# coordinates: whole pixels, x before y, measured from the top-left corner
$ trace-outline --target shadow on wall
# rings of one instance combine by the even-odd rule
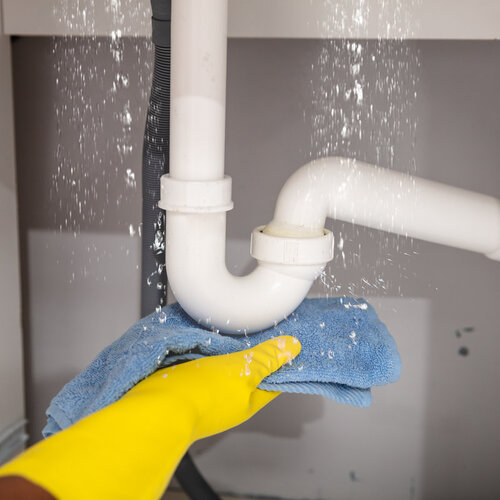
[[[279,438],[300,439],[304,432],[304,425],[312,424],[322,418],[325,412],[325,400],[320,397],[309,395],[286,394],[280,396],[251,419],[231,431],[203,440],[196,444],[194,451],[195,456],[203,454],[222,441],[232,433],[241,433],[248,434],[255,433]]]

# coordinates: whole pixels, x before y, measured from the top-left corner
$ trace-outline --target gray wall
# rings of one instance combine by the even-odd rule
[[[315,287],[314,294],[356,294],[371,297],[398,342],[405,369],[400,383],[376,391],[374,408],[357,410],[312,397],[282,397],[246,426],[198,445],[194,452],[209,479],[221,490],[299,498],[455,498],[498,498],[500,489],[496,476],[500,461],[499,404],[495,396],[500,376],[497,360],[500,353],[496,307],[500,298],[500,265],[481,256],[338,223],[330,223],[338,241],[344,238],[344,255],[338,250],[325,281]],[[108,40],[51,39],[20,39],[14,43],[14,64],[25,336],[29,365],[27,371],[27,406],[34,440],[40,434],[44,409],[61,386],[84,367],[101,348],[122,333],[139,315],[139,240],[136,233],[140,218],[140,148],[150,68],[149,44],[141,40],[120,40],[111,47]],[[347,155],[480,192],[500,196],[500,102],[496,96],[500,85],[499,42],[462,42],[362,43],[361,56],[347,42],[230,40],[229,49],[226,171],[232,176],[235,210],[228,215],[228,267],[242,273],[250,264],[245,248],[252,228],[271,220],[275,197],[287,176],[308,160],[325,153]],[[363,87],[363,101],[358,105],[351,94],[357,81]],[[137,186],[132,183],[128,169],[137,176]],[[127,108],[133,123],[122,120]],[[468,348],[468,356],[458,354],[461,347]]]
[[[0,27],[0,317],[2,321],[0,334],[0,463],[14,451],[18,450],[22,444],[24,412],[23,387],[20,276],[16,182],[16,167],[14,149],[13,103],[10,41],[4,36]],[[0,26],[2,22],[2,11],[0,5]]]

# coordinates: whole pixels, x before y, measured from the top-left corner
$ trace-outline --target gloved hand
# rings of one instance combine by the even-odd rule
[[[263,379],[299,353],[301,345],[295,338],[283,336],[265,342],[251,349],[231,354],[204,358],[157,371],[134,387],[117,402],[83,419],[69,428],[37,444],[1,469],[0,476],[18,475],[40,486],[60,500],[99,499],[155,499],[161,496],[183,455],[194,441],[227,430],[247,420],[279,394],[256,389]]]

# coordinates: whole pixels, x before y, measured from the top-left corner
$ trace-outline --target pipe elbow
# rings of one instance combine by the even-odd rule
[[[172,268],[167,268],[171,288],[182,307],[194,320],[208,328],[227,333],[243,335],[263,330],[277,324],[291,314],[299,305],[306,296],[317,274],[321,272],[321,268],[307,270],[308,278],[291,276],[272,265],[259,264],[253,272],[244,277],[235,277],[225,270],[215,271],[209,267],[200,268],[193,262],[177,263],[171,260]],[[176,273],[173,269],[185,266],[191,267],[191,273]]]
[[[333,256],[333,234],[324,230],[325,218],[329,217],[403,235],[484,253],[493,259],[500,259],[499,251],[500,205],[497,199],[349,159],[327,158],[309,163],[293,174],[285,184],[279,195],[273,221],[264,228],[257,228],[252,235],[252,255],[259,263],[257,269],[246,277],[235,277],[228,272],[225,263],[226,210],[231,208],[229,179],[206,182],[166,180],[163,187],[168,201],[159,205],[167,210],[166,253],[167,272],[172,290],[181,305],[192,318],[208,327],[230,333],[243,334],[258,331],[276,324],[289,315],[306,296],[313,282]],[[486,225],[476,224],[479,220],[487,221]],[[179,191],[179,183],[185,186]]]
[[[273,220],[265,229],[266,234],[294,235],[305,237],[315,236],[323,227],[327,217],[401,235],[482,253],[495,260],[500,260],[500,203],[497,198],[420,178],[396,171],[367,164],[356,160],[332,157],[311,162],[294,173],[284,185],[279,195]]]
[[[306,296],[314,281],[324,268],[325,263],[317,263],[306,265],[288,265],[264,262],[260,262],[256,269],[247,276],[237,277],[230,274],[225,266],[225,213],[205,214],[184,214],[167,212],[166,263],[170,286],[176,298],[185,311],[195,320],[204,326],[224,332],[242,335],[262,330],[277,324],[294,311]]]
[[[332,200],[339,202],[343,200],[351,204],[350,194],[353,184],[353,180],[359,173],[360,162],[351,159],[336,157],[331,157],[312,161],[300,168],[290,176],[280,191],[277,201],[273,220],[265,228],[264,233],[278,236],[301,237],[305,238],[318,236],[322,234],[326,218],[331,214]]]

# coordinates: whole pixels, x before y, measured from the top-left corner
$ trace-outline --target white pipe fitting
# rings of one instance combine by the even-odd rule
[[[279,322],[291,313],[306,296],[315,279],[333,257],[333,236],[324,227],[326,216],[382,230],[483,253],[498,260],[500,244],[500,203],[498,199],[351,160],[339,158],[327,158],[312,162],[295,172],[286,182],[279,195],[274,218],[268,226],[256,228],[252,234],[251,254],[258,260],[259,266],[248,276],[236,277],[230,274],[225,266],[226,212],[232,205],[228,202],[229,177],[222,181],[173,181],[168,175],[163,178],[161,207],[167,209],[166,262],[170,285],[178,301],[190,316],[206,326],[225,332],[241,334],[259,331]],[[209,193],[206,197],[190,194],[191,187],[194,193]]]
[[[331,232],[320,232],[318,238],[307,243],[318,248],[315,252],[295,241],[264,235],[257,231],[253,239],[253,246],[260,265],[248,276],[239,279],[228,272],[225,265],[225,211],[232,209],[230,179],[224,176],[227,17],[227,0],[174,0],[172,4],[172,55],[170,161],[170,174],[162,178],[161,200],[159,206],[167,210],[166,237],[166,266],[170,286],[180,304],[194,319],[207,326],[223,331],[244,334],[264,329],[280,321],[294,310],[304,298],[315,279],[332,256],[333,249]],[[288,265],[278,263],[277,255],[283,255]]]
[[[292,312],[306,296],[313,282],[333,256],[333,235],[323,227],[327,216],[383,230],[484,253],[500,261],[500,205],[497,199],[350,160],[330,158],[310,163],[292,175],[280,193],[273,221],[265,228],[257,228],[252,235],[252,254],[258,261],[258,267],[246,277],[234,277],[225,266],[226,212],[232,208],[230,178],[224,176],[226,58],[227,30],[227,0],[174,0],[172,6],[172,49],[170,174],[162,178],[160,207],[167,211],[166,234],[166,264],[169,283],[179,303],[191,317],[208,327],[241,335],[264,329],[280,321]]]
[[[333,256],[333,234],[323,230],[317,238],[286,238],[262,234],[262,228],[257,228],[252,235],[252,255],[257,258],[259,265],[253,272],[245,277],[235,277],[228,272],[225,262],[226,226],[226,211],[232,209],[230,176],[220,180],[205,181],[179,180],[167,175],[162,176],[160,208],[167,210],[166,237],[166,268],[170,286],[175,296],[185,311],[194,319],[205,326],[229,333],[246,334],[261,330],[278,323],[295,310],[307,294],[315,279]]]
[[[166,237],[166,266],[170,286],[175,296],[185,311],[194,319],[205,326],[229,333],[244,334],[261,330],[278,323],[295,310],[306,296],[314,281],[324,268],[326,262],[302,263],[299,259],[295,265],[287,265],[260,261],[256,269],[246,277],[236,277],[230,274],[225,265],[226,213],[194,213],[167,212]],[[328,245],[332,252],[332,236],[330,232],[318,240],[319,247]],[[279,247],[282,238],[276,238]]]
[[[273,221],[263,231],[268,234],[285,235],[292,231],[295,235],[298,230],[305,235],[316,235],[323,230],[326,216],[332,218],[402,235],[482,253],[496,260],[500,260],[500,200],[492,197],[363,163],[358,161],[340,158],[326,158],[311,162],[294,173],[286,182],[279,195]]]

